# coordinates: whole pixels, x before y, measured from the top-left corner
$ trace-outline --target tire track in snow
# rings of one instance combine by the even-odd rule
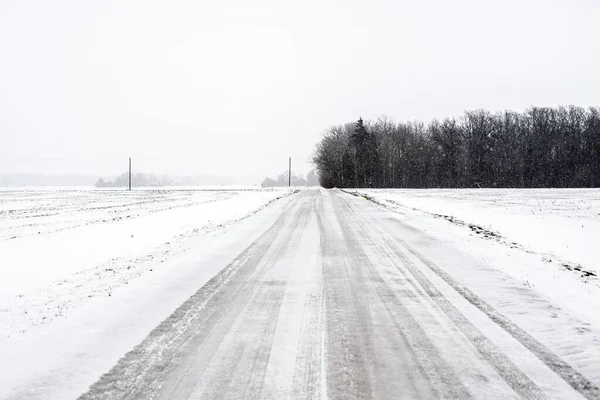
[[[274,251],[265,263],[260,276],[252,279],[255,287],[250,286],[244,290],[254,294],[251,298],[239,303],[245,306],[243,312],[237,314],[228,331],[233,344],[233,355],[230,347],[225,345],[226,336],[218,351],[224,351],[221,355],[217,352],[214,356],[215,363],[211,374],[207,374],[201,388],[195,389],[191,396],[210,399],[227,397],[231,392],[238,393],[244,398],[262,398],[264,385],[277,325],[287,283],[287,277],[273,277],[270,273],[286,254],[293,253],[298,246],[303,230],[309,220],[309,210],[301,209],[295,211],[289,218],[289,225],[294,227],[283,233],[285,240],[278,238],[273,243]],[[169,399],[177,396],[171,392],[166,392],[161,397]],[[197,378],[199,371],[194,370],[193,378]],[[239,299],[232,299],[237,304]],[[228,318],[233,321],[233,317]]]
[[[494,322],[518,341],[565,381],[574,389],[586,398],[591,400],[596,399],[600,399],[600,389],[593,383],[528,333],[497,311],[491,306],[471,291],[456,281],[441,269],[412,248],[406,243],[398,239],[396,239],[425,265],[428,267],[467,300],[490,318]]]
[[[392,238],[385,230],[375,224],[371,224],[382,236],[386,237],[386,243],[410,270],[412,274],[433,299],[440,304],[455,321],[463,326],[473,325],[451,304],[447,301],[427,279],[413,262],[406,257],[399,245],[407,250],[463,297],[524,346],[579,393],[588,399],[600,399],[600,389],[592,382],[524,330],[515,324],[474,293],[459,283],[441,268],[426,258],[405,241],[397,237]],[[543,396],[543,393],[528,383],[529,379],[525,375],[519,376],[509,365],[513,363],[500,353],[500,357],[505,359],[499,363],[493,361],[495,357],[487,349],[495,347],[484,335],[473,336],[473,340],[483,338],[475,343],[492,361],[494,366],[503,377],[507,377],[515,390],[533,395],[539,391],[538,396]]]
[[[333,230],[339,229],[335,216],[328,210],[321,208],[317,215],[321,241],[320,251],[323,264],[323,273],[326,321],[326,341],[327,345],[326,360],[326,392],[333,398],[355,398],[364,399],[373,397],[371,385],[373,372],[371,333],[371,323],[365,296],[355,296],[363,279],[360,270],[346,262],[345,248]],[[323,219],[324,214],[328,216],[327,220]]]
[[[285,225],[291,211],[298,213],[297,204],[291,203],[271,227],[231,263],[184,303],[168,318],[155,328],[143,342],[128,353],[107,373],[100,378],[80,399],[117,399],[154,398],[160,393],[163,380],[178,367],[184,368],[188,366],[184,361],[189,352],[200,343],[207,339],[217,325],[226,315],[229,310],[227,303],[232,299],[237,299],[236,305],[247,305],[251,293],[250,289],[266,271],[266,266],[257,271],[259,264],[274,242],[287,243],[291,236],[291,232],[283,237],[281,228]],[[233,312],[234,318],[244,307],[240,307]],[[280,246],[276,251],[283,251],[284,246]],[[193,326],[202,327],[194,330]],[[210,353],[206,361],[210,361]],[[225,326],[225,333],[229,326]]]
[[[445,397],[465,399],[473,397],[449,365],[441,356],[433,343],[411,313],[381,276],[369,258],[364,247],[366,243],[359,240],[354,233],[358,219],[354,212],[350,218],[344,210],[336,209],[342,233],[352,260],[359,260],[358,267],[362,269],[370,285],[374,289],[379,303],[384,305],[396,331],[390,331],[387,339],[393,343],[391,347],[396,349],[403,348],[409,353],[416,363],[413,367],[419,371],[407,371],[413,375],[409,381],[413,386],[413,395],[422,398],[438,398]],[[424,379],[419,386],[415,384]],[[389,398],[391,393],[386,393]]]
[[[326,334],[324,326],[326,326],[325,305],[326,301],[322,267],[321,265],[311,279],[311,287],[307,295],[304,307],[302,325],[299,339],[297,344],[298,348],[295,362],[291,393],[298,398],[315,398],[319,397],[323,400],[327,400],[326,383]],[[323,200],[315,197],[311,206],[313,214],[317,212],[319,203]],[[323,239],[319,234],[319,247]]]

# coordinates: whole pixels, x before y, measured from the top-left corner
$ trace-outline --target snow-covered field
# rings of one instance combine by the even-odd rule
[[[409,207],[450,219],[454,219],[453,223],[463,223],[473,231],[518,245],[529,251],[541,254],[549,260],[556,259],[565,263],[565,267],[581,268],[583,274],[589,272],[600,275],[600,262],[595,248],[600,241],[600,190],[567,189],[491,190],[480,189],[476,190],[382,190],[364,191],[369,195],[388,203]]]
[[[200,236],[246,216],[286,192],[271,190],[136,190],[130,192],[121,190],[26,189],[0,191],[0,338],[20,335],[35,327],[67,314],[69,310],[90,298],[109,295],[112,291],[157,268],[167,259],[192,247],[201,245]]]
[[[290,190],[253,189],[225,190],[112,190],[31,188],[33,189],[0,189],[0,355],[0,399],[12,385],[39,387],[45,391],[52,382],[25,383],[37,374],[72,364],[74,358],[83,357],[82,351],[88,352],[88,365],[80,367],[81,377],[71,376],[68,386],[89,385],[88,379],[110,366],[122,354],[142,339],[151,329],[236,256],[262,231],[262,217],[256,218],[249,225],[246,218],[276,199],[290,195]]]
[[[416,227],[457,246],[485,262],[522,281],[525,286],[533,287],[567,307],[600,325],[600,262],[598,258],[598,245],[600,241],[600,189],[466,189],[462,190],[442,189],[414,190],[390,189],[374,190],[357,190],[360,194],[406,216]]]

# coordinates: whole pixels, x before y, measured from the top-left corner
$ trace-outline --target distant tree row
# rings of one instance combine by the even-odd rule
[[[292,186],[315,186],[319,184],[318,179],[314,171],[309,171],[306,176],[306,179],[293,173],[291,181]],[[261,185],[263,187],[287,187],[289,183],[288,178],[288,171],[279,175],[276,180],[268,177],[264,179]]]
[[[317,145],[313,160],[323,187],[455,188],[476,187],[502,187],[525,188],[554,187],[600,187],[600,107],[583,108],[570,106],[553,108],[533,107],[522,113],[509,111],[493,113],[483,110],[469,111],[457,119],[434,120],[428,123],[416,122],[396,122],[386,117],[370,122],[359,121],[329,128]]]
[[[168,177],[164,176],[160,177],[153,174],[134,173],[136,174],[132,174],[132,185],[136,187],[152,187],[169,186],[173,184],[172,180]],[[123,173],[117,177],[114,181],[106,181],[101,177],[95,184],[96,187],[127,187],[129,183],[129,177],[128,173]]]

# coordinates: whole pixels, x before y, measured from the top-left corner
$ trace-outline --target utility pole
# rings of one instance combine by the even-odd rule
[[[129,158],[129,186],[128,190],[131,190],[131,158]]]
[[[289,182],[288,183],[290,188],[291,186],[291,157],[289,157],[289,167],[288,178]]]

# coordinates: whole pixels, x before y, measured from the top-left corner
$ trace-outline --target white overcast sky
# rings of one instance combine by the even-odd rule
[[[531,105],[573,104],[587,107],[600,104],[600,0],[372,0],[368,1],[198,0],[0,0],[0,172],[22,172],[116,174],[126,170],[126,157],[134,157],[134,167],[145,172],[260,177],[283,172],[291,155],[297,171],[308,172],[312,149],[326,126],[363,118],[372,119],[384,114],[403,121],[460,115],[465,109],[522,110]]]

